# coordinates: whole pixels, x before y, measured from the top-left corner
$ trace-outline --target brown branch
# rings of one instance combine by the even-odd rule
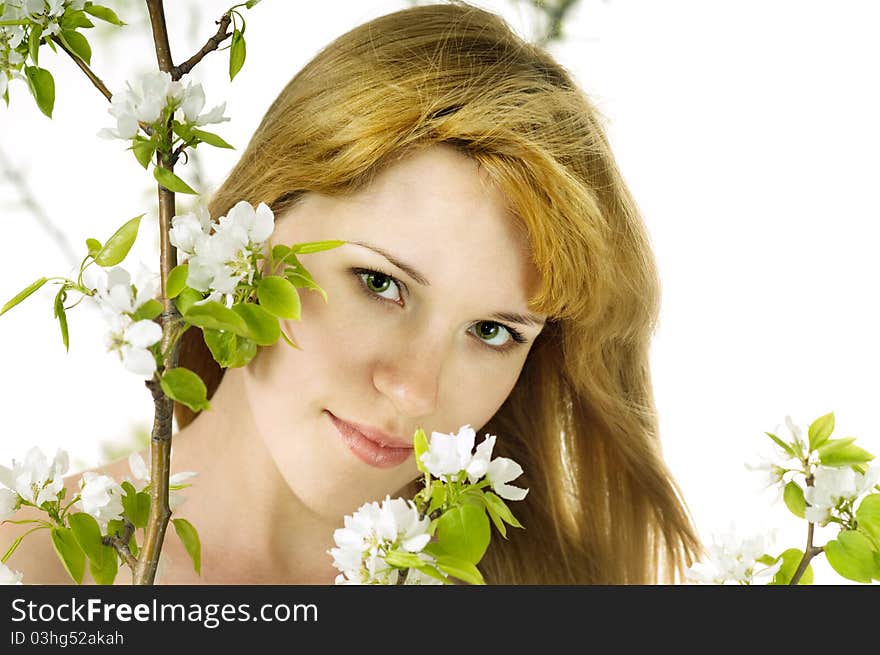
[[[220,20],[215,22],[220,26],[217,31],[205,44],[198,52],[185,62],[171,69],[172,79],[176,81],[188,73],[209,53],[217,49],[223,41],[232,35],[226,31],[231,21],[231,15],[227,13],[222,16]]]
[[[135,528],[133,524],[126,520],[124,524],[123,534],[119,536],[113,535],[109,535],[102,538],[102,544],[114,547],[119,554],[131,570],[133,577],[138,562],[131,552],[128,545]]]
[[[807,542],[803,556],[789,584],[790,585],[797,585],[804,574],[808,565],[812,558],[824,551],[823,547],[813,547],[814,523],[809,522],[808,527]],[[811,472],[806,477],[805,481],[807,486],[811,488],[814,484],[814,479]],[[803,464],[807,467],[807,461]]]
[[[171,73],[174,67],[171,55],[167,29],[164,12],[163,0],[146,0],[146,2],[149,12],[159,69]]]
[[[89,65],[74,53],[57,37],[53,35],[52,41],[68,54],[86,75],[97,89],[101,92],[108,101],[111,101],[112,94],[99,77],[90,69]]]

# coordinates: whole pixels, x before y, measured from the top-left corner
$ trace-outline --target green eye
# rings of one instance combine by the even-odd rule
[[[366,275],[366,286],[372,291],[376,293],[381,293],[385,291],[390,287],[391,283],[390,277],[380,273],[370,273]]]
[[[486,321],[481,321],[474,325],[473,328],[477,336],[487,344],[493,347],[503,347],[510,341],[513,336],[509,329],[502,325],[494,322]],[[500,335],[501,341],[496,341]]]

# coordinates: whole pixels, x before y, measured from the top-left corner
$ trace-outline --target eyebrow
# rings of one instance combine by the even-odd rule
[[[347,243],[358,245],[368,249],[382,256],[392,264],[409,275],[414,280],[423,286],[430,286],[430,282],[418,271],[410,265],[402,261],[378,246],[361,241],[355,240],[349,240]],[[545,320],[537,315],[512,312],[497,312],[489,315],[489,319],[517,323],[523,325],[532,325],[539,326],[544,325]]]

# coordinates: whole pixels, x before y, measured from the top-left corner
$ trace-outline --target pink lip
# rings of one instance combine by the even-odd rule
[[[413,451],[412,446],[401,446],[401,441],[397,438],[380,431],[344,421],[327,411],[327,413],[343,440],[349,448],[359,459],[372,466],[380,468],[388,468],[397,466],[407,460]]]

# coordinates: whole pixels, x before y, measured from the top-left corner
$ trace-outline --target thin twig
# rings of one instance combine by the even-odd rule
[[[215,22],[220,26],[217,31],[205,44],[198,52],[185,62],[171,69],[172,80],[178,80],[186,74],[190,72],[195,65],[209,53],[217,49],[223,41],[232,35],[226,31],[231,21],[231,15],[227,13],[222,16],[220,20]]]
[[[137,560],[131,552],[128,545],[135,528],[133,524],[126,520],[124,524],[123,532],[121,536],[112,535],[108,535],[102,538],[102,543],[114,547],[119,554],[131,570],[133,576],[137,565]]]
[[[90,69],[89,65],[74,53],[57,37],[53,35],[52,41],[64,50],[75,62],[107,100],[110,101],[113,95],[99,77]]]
[[[814,522],[809,522],[808,527],[807,542],[803,556],[789,584],[790,585],[797,585],[804,574],[812,558],[824,551],[823,547],[813,547],[814,526]],[[806,485],[811,488],[814,484],[814,480],[811,472],[806,478]],[[804,462],[805,466],[808,464]]]

